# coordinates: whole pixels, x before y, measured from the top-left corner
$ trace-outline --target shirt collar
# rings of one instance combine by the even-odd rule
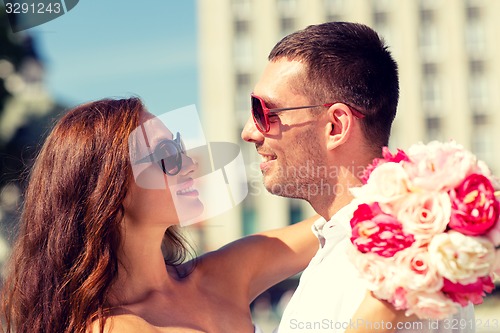
[[[312,231],[320,241],[321,247],[323,247],[328,239],[333,237],[337,239],[343,238],[345,236],[351,236],[351,230],[350,221],[352,217],[354,212],[357,208],[359,203],[354,202],[356,201],[350,201],[352,202],[343,207],[335,214],[332,217],[328,222],[323,218],[316,220],[312,227]]]

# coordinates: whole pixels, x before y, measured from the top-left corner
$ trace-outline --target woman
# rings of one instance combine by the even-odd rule
[[[156,143],[163,142],[178,153],[175,166],[166,160],[145,162],[138,135],[128,143],[130,135],[153,117],[145,109],[138,98],[119,100],[103,100],[76,107],[61,119],[48,137],[33,167],[26,193],[18,239],[14,247],[4,286],[2,300],[6,332],[254,332],[249,307],[251,301],[270,286],[304,269],[317,248],[317,242],[309,229],[314,218],[283,229],[249,236],[191,261],[186,261],[187,253],[183,238],[178,232],[179,210],[197,215],[203,208],[196,196],[196,190],[187,186],[197,165],[182,150],[180,139],[165,128],[154,131],[147,143],[153,151]],[[176,191],[151,188],[143,184],[154,178],[164,180],[172,190],[177,183],[185,189]]]

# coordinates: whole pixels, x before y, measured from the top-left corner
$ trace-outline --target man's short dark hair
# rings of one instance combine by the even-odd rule
[[[317,25],[313,25],[284,37],[273,49],[269,56],[269,60],[274,61],[282,58],[304,62],[306,69],[306,76],[297,89],[301,93],[310,97],[312,102],[317,104],[335,102],[343,102],[354,107],[364,114],[362,127],[368,143],[377,149],[388,144],[392,123],[395,117],[399,95],[399,86],[397,65],[382,38],[372,29],[362,24],[343,22],[329,22]]]

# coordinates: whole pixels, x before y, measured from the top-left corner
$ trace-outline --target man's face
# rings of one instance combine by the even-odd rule
[[[308,109],[284,111],[270,115],[270,131],[264,135],[258,131],[251,116],[248,120],[242,132],[242,138],[248,142],[255,143],[257,151],[262,157],[260,168],[262,172],[264,185],[269,192],[282,196],[310,200],[311,196],[320,194],[327,164],[326,153],[326,135],[328,131],[326,124],[326,109],[324,108],[325,113],[313,113]],[[263,99],[267,108],[281,108],[311,105],[310,96],[304,96],[297,87],[304,83],[305,69],[303,63],[282,59],[268,63],[261,78],[256,85],[253,93]]]

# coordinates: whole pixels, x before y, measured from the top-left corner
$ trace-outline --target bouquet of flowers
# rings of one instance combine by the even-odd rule
[[[355,246],[350,258],[361,274],[368,282],[369,288],[377,298],[389,301],[397,310],[405,309],[407,315],[415,314],[422,319],[443,319],[469,303],[479,304],[487,294],[494,289],[493,276],[500,271],[500,252],[495,252],[500,244],[500,205],[495,195],[499,196],[497,181],[483,162],[454,142],[445,143],[434,141],[427,144],[417,144],[410,147],[407,152],[399,150],[394,154],[385,147],[383,151],[383,158],[374,160],[362,176],[363,186],[351,189],[355,198],[353,202],[357,207],[350,222],[352,227],[351,243]]]

